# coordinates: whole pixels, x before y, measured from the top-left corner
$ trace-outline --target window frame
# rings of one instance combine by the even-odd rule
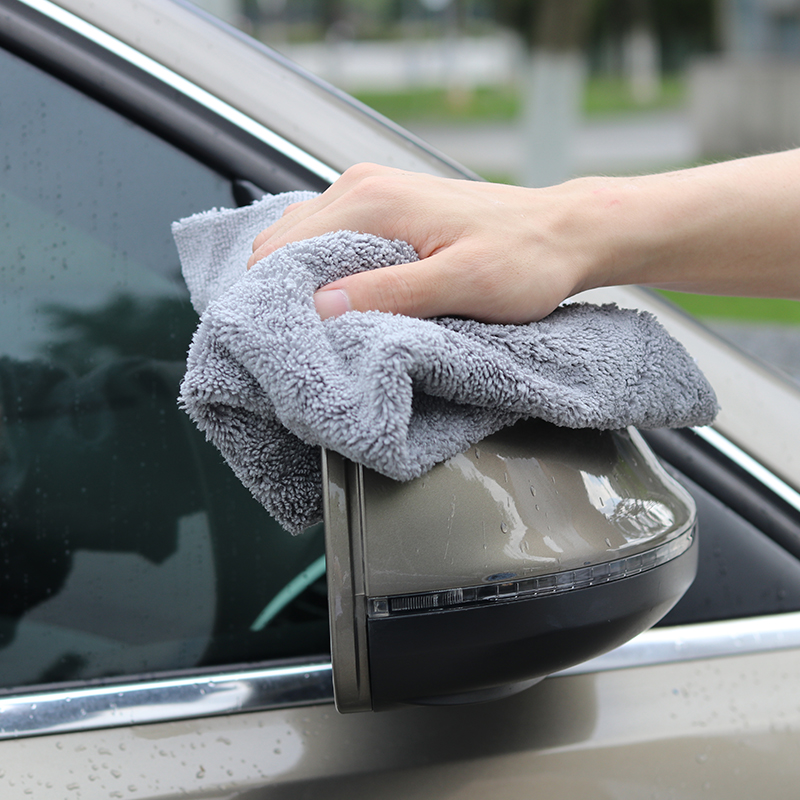
[[[13,0],[0,17],[0,45],[115,110],[206,164],[233,182],[244,179],[269,192],[302,189],[322,191],[339,176],[338,172],[192,82],[112,36],[46,0]]]

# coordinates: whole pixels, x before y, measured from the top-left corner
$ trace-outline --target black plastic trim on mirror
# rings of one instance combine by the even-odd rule
[[[654,568],[625,578],[549,596],[520,597],[485,605],[468,606],[431,613],[409,614],[368,620],[368,630],[372,709],[381,710],[409,702],[447,702],[445,698],[452,695],[467,697],[478,689],[483,700],[492,688],[507,694],[507,688],[539,679],[614,648],[652,625],[666,613],[690,585],[696,572],[697,548],[694,541],[691,547],[675,558]]]

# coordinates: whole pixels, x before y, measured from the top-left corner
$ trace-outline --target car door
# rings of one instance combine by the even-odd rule
[[[794,796],[797,779],[800,583],[798,501],[781,431],[792,430],[777,414],[800,410],[798,395],[647,294],[613,293],[598,296],[654,309],[690,346],[732,407],[716,432],[658,432],[649,440],[673,471],[687,483],[701,507],[701,572],[694,588],[663,625],[616,651],[508,699],[478,706],[411,708],[379,714],[338,715],[332,705],[324,581],[307,575],[322,553],[321,530],[291,538],[252,500],[176,406],[177,387],[195,320],[168,232],[170,221],[205,208],[247,203],[263,191],[323,187],[340,169],[364,155],[453,175],[457,169],[308,80],[274,112],[275,132],[264,109],[250,117],[240,111],[266,90],[214,84],[212,93],[150,59],[162,48],[163,62],[191,61],[192,43],[206,54],[194,77],[230,74],[270,59],[258,49],[178,4],[65,2],[79,17],[47,2],[2,2],[0,115],[4,162],[0,187],[0,351],[0,547],[3,569],[0,626],[0,784],[4,797],[336,797],[438,798],[599,797]],[[754,441],[747,401],[758,402],[761,439]],[[320,132],[319,120],[335,118],[350,135],[342,138],[334,125]],[[301,80],[285,66],[286,82]]]

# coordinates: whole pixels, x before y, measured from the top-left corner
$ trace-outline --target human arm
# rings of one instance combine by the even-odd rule
[[[421,317],[455,314],[493,322],[526,322],[544,317],[563,300],[583,290],[601,286],[633,283],[694,292],[800,298],[800,149],[672,172],[627,178],[603,177],[581,178],[543,189],[444,179],[370,165],[352,167],[329,190],[313,200],[291,207],[282,219],[256,237],[251,264],[285,244],[333,230],[356,230],[408,241],[419,253],[421,261],[346,277],[321,289],[314,298],[322,317],[334,316],[348,309],[377,309]]]

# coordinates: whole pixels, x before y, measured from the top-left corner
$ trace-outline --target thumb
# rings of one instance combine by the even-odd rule
[[[351,275],[320,288],[313,297],[317,311],[322,319],[339,316],[349,310],[367,311],[374,310],[423,318],[453,313],[444,288],[446,282],[441,279],[437,255],[418,262],[391,266]]]

